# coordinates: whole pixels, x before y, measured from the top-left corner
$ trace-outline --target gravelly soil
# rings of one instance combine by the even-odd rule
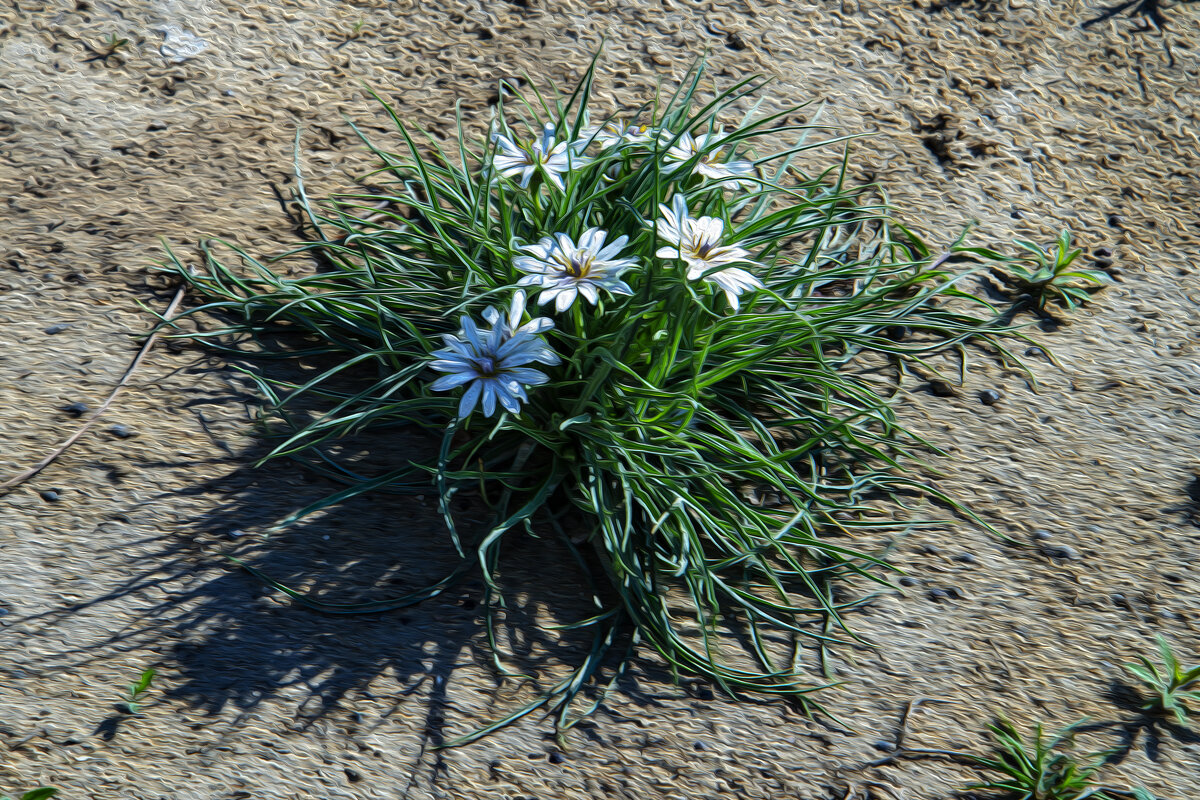
[[[809,722],[780,703],[732,704],[701,687],[675,688],[652,660],[639,664],[592,726],[572,732],[562,753],[535,718],[468,749],[435,752],[436,743],[515,705],[513,686],[497,684],[481,653],[474,586],[410,610],[363,618],[327,618],[284,604],[220,557],[234,551],[285,581],[320,583],[333,598],[365,586],[406,587],[448,555],[432,506],[381,496],[267,541],[260,528],[330,487],[282,462],[254,470],[253,398],[241,376],[197,351],[159,346],[108,418],[133,432],[125,439],[101,426],[36,479],[0,499],[0,791],[57,784],[69,798],[648,797],[944,798],[973,777],[956,764],[926,759],[867,769],[910,699],[932,697],[909,720],[910,746],[978,750],[991,712],[1063,724],[1085,715],[1105,724],[1086,744],[1122,747],[1108,773],[1116,786],[1139,782],[1174,800],[1200,796],[1200,736],[1148,722],[1119,701],[1120,668],[1162,631],[1184,653],[1200,659],[1200,411],[1200,139],[1200,39],[1196,6],[1165,8],[1165,32],[1125,13],[1083,30],[1105,5],[1025,0],[998,2],[580,3],[202,2],[9,2],[0,7],[0,191],[7,203],[0,243],[0,478],[34,462],[77,424],[61,407],[99,403],[130,360],[150,317],[138,304],[162,310],[171,294],[147,274],[163,236],[192,258],[199,238],[216,235],[268,252],[292,234],[271,186],[288,193],[296,129],[310,190],[344,188],[366,163],[341,115],[384,137],[387,125],[360,82],[382,89],[410,119],[437,129],[459,99],[467,116],[483,120],[497,79],[522,73],[568,85],[607,34],[602,93],[635,104],[709,47],[718,80],[772,73],[780,103],[824,97],[838,129],[879,133],[855,145],[859,176],[880,180],[903,215],[941,245],[974,218],[980,243],[1021,235],[1047,241],[1066,225],[1088,249],[1112,248],[1120,283],[1057,329],[1036,333],[1063,365],[1031,357],[1041,389],[976,357],[960,396],[940,399],[911,377],[896,399],[908,423],[951,451],[940,483],[1026,549],[964,526],[924,531],[900,545],[895,557],[918,583],[881,597],[854,621],[876,649],[841,653],[827,704],[857,731]],[[514,555],[514,616],[569,615],[572,578],[545,585],[558,555],[531,541]],[[161,673],[139,718],[115,711],[123,686],[149,665]],[[518,648],[552,666],[568,647],[518,624]],[[186,43],[186,32],[208,46],[179,64],[165,58]],[[117,56],[94,57],[110,33],[132,40]],[[983,406],[975,393],[992,387],[1004,398]]]

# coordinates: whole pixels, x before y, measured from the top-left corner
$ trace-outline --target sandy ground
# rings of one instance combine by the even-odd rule
[[[200,237],[220,236],[267,251],[292,235],[271,186],[289,192],[292,141],[297,129],[310,189],[343,189],[366,163],[342,115],[384,137],[387,125],[361,84],[382,89],[408,118],[433,129],[447,126],[454,103],[482,121],[498,79],[522,74],[567,86],[607,34],[601,92],[634,105],[708,49],[719,81],[771,73],[780,103],[825,98],[840,130],[878,132],[855,147],[861,177],[875,176],[907,218],[941,245],[974,218],[980,243],[1022,235],[1048,241],[1065,225],[1089,251],[1110,247],[1121,282],[1063,326],[1037,334],[1064,365],[1032,357],[1041,390],[977,357],[959,397],[937,398],[912,379],[897,399],[907,423],[952,450],[943,483],[1009,536],[1038,544],[1016,549],[967,526],[926,531],[903,544],[895,556],[917,583],[882,597],[854,620],[877,649],[843,652],[826,703],[856,730],[809,722],[780,703],[732,704],[701,687],[676,688],[653,660],[641,661],[591,725],[574,731],[562,752],[536,717],[470,748],[437,752],[432,746],[515,705],[514,687],[499,684],[481,654],[476,587],[468,586],[417,609],[352,619],[327,618],[283,603],[220,557],[234,551],[282,579],[324,586],[332,599],[361,588],[408,587],[447,554],[433,507],[381,496],[268,541],[260,527],[330,488],[282,463],[254,470],[253,399],[242,377],[196,350],[158,347],[104,424],[33,481],[0,499],[0,791],[54,784],[75,798],[715,797],[943,799],[976,775],[934,759],[864,769],[895,738],[900,712],[914,698],[939,698],[911,715],[908,744],[980,751],[992,712],[1062,724],[1086,715],[1102,725],[1086,744],[1122,747],[1107,772],[1114,786],[1140,782],[1171,800],[1200,797],[1200,737],[1143,719],[1120,698],[1121,665],[1165,633],[1191,661],[1200,660],[1200,455],[1200,140],[1200,7],[1165,8],[1166,31],[1153,30],[1135,13],[1079,28],[1106,8],[1099,0],[719,3],[513,2],[75,2],[6,0],[0,21],[0,478],[34,462],[78,423],[62,407],[98,404],[129,362],[154,310],[171,296],[148,272],[163,236],[191,258]],[[572,580],[540,581],[560,555],[531,542],[515,558],[514,614],[530,618],[570,609]],[[142,716],[126,719],[113,708],[125,686],[149,665],[160,671]],[[515,645],[549,666],[570,655],[569,646],[519,626]],[[94,57],[110,33],[131,41],[116,57]],[[991,387],[1004,397],[985,407],[975,393]]]

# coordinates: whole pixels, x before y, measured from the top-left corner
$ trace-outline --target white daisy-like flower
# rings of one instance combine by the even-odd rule
[[[658,258],[681,260],[687,264],[689,280],[701,280],[714,284],[724,291],[728,302],[735,311],[739,309],[739,296],[745,291],[764,287],[761,281],[748,271],[734,267],[721,269],[722,265],[736,263],[754,264],[748,251],[736,245],[722,243],[725,223],[719,218],[704,216],[697,219],[690,218],[684,195],[678,193],[673,197],[672,208],[660,203],[659,208],[662,216],[657,223],[658,237],[669,244],[655,251]]]
[[[689,133],[683,133],[673,145],[669,147],[664,157],[668,163],[682,164],[699,155],[694,171],[702,176],[716,180],[730,178],[754,177],[756,171],[752,162],[744,160],[723,161],[725,148],[715,147],[723,137],[719,131],[703,134],[694,137]],[[753,182],[747,181],[728,181],[736,187]]]
[[[539,171],[558,188],[565,191],[562,175],[571,169],[581,167],[586,161],[579,144],[555,140],[555,126],[547,122],[540,138],[530,142],[517,142],[497,132],[492,137],[499,148],[492,163],[500,174],[511,179],[518,179],[520,188],[527,188],[532,176]]]
[[[599,300],[598,289],[602,288],[613,294],[631,295],[633,290],[620,279],[621,274],[637,265],[636,258],[617,258],[628,240],[628,236],[620,236],[605,247],[607,232],[597,228],[591,228],[584,232],[576,243],[566,234],[558,233],[551,237],[544,237],[538,243],[519,248],[532,255],[516,257],[513,263],[516,268],[529,274],[517,281],[519,286],[538,286],[542,288],[538,301],[540,306],[554,300],[557,312],[566,311],[580,294],[594,306]]]
[[[627,124],[620,120],[615,119],[607,122],[600,126],[592,126],[581,132],[580,137],[583,142],[595,141],[603,151],[629,144],[639,144],[652,142],[655,138],[662,135],[660,130],[647,125]]]
[[[549,379],[545,374],[525,365],[537,363],[553,366],[562,360],[546,343],[541,334],[553,328],[555,323],[548,318],[537,318],[520,325],[525,310],[526,298],[524,291],[517,290],[506,319],[494,306],[483,311],[483,318],[492,325],[491,330],[481,331],[470,317],[462,316],[459,334],[442,336],[446,347],[433,352],[430,367],[437,371],[448,373],[434,381],[429,388],[435,391],[444,391],[466,385],[458,410],[459,419],[467,417],[481,399],[485,417],[493,416],[497,402],[510,413],[519,413],[521,401],[529,400],[524,387],[545,384]]]

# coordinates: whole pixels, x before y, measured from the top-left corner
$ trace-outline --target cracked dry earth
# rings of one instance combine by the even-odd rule
[[[609,103],[638,103],[708,48],[719,82],[766,72],[780,104],[824,98],[838,131],[877,133],[853,145],[859,178],[880,181],[901,214],[941,247],[974,218],[976,243],[1051,238],[1065,226],[1118,282],[1055,329],[1033,332],[1062,364],[1029,356],[1039,387],[976,356],[956,397],[935,397],[922,377],[907,378],[895,400],[905,422],[948,450],[940,483],[1023,548],[961,524],[914,533],[894,554],[911,579],[852,618],[874,648],[838,651],[825,703],[854,730],[810,722],[780,702],[733,704],[701,686],[676,687],[654,659],[641,660],[591,724],[570,733],[561,752],[536,716],[471,747],[440,752],[433,745],[516,706],[516,688],[498,682],[482,654],[475,585],[415,608],[368,617],[328,618],[285,603],[221,558],[232,551],[286,582],[321,584],[331,596],[413,585],[449,555],[432,504],[382,495],[268,539],[262,527],[331,487],[283,462],[255,470],[254,397],[236,371],[196,350],[159,345],[99,427],[40,475],[0,498],[0,793],[53,784],[70,798],[756,798],[934,800],[981,776],[953,762],[925,759],[867,767],[893,739],[908,701],[930,697],[908,719],[908,746],[981,752],[992,713],[1062,725],[1087,715],[1099,725],[1083,744],[1120,749],[1103,775],[1117,788],[1141,783],[1168,800],[1200,798],[1200,736],[1146,722],[1121,698],[1122,665],[1164,633],[1185,657],[1200,661],[1200,273],[1200,7],[1162,4],[1163,31],[1134,7],[1082,29],[1107,9],[1101,0],[757,2],[393,2],[6,0],[0,13],[0,479],[35,462],[78,424],[62,407],[99,404],[121,374],[171,290],[148,272],[166,238],[191,260],[201,237],[220,236],[268,253],[293,236],[273,189],[289,193],[294,134],[312,191],[344,189],[367,164],[343,117],[386,139],[388,124],[361,86],[380,88],[407,117],[430,129],[444,127],[457,100],[469,119],[484,120],[498,79],[528,74],[568,86],[607,35],[600,85]],[[550,670],[575,651],[520,621],[570,614],[572,581],[544,582],[559,555],[531,542],[513,556],[515,647]],[[159,675],[138,718],[114,710],[124,686],[150,665]],[[103,43],[113,34],[130,42],[108,58]],[[994,406],[978,402],[987,388],[1003,395]]]

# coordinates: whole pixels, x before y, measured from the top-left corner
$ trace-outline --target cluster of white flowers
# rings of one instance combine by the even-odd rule
[[[685,132],[677,136],[665,130],[614,119],[597,126],[585,126],[576,140],[557,139],[555,125],[546,123],[540,137],[531,141],[520,141],[498,132],[491,135],[497,149],[492,162],[497,174],[517,181],[520,188],[527,188],[533,176],[540,172],[546,180],[561,191],[565,191],[563,175],[587,165],[591,159],[583,153],[593,142],[604,152],[631,145],[645,145],[657,143],[667,147],[663,161],[678,167],[694,162],[692,173],[716,181],[726,181],[734,188],[754,184],[755,164],[743,159],[725,160],[726,148],[718,146],[725,138],[722,129],[697,135]]]
[[[521,325],[527,303],[524,289],[517,289],[507,319],[491,306],[482,314],[492,327],[483,333],[470,318],[463,316],[458,334],[443,336],[446,347],[433,353],[432,369],[447,373],[432,383],[434,392],[466,386],[458,411],[459,418],[465,418],[481,401],[485,417],[494,414],[497,404],[509,412],[520,413],[520,403],[528,399],[524,388],[548,382],[548,377],[528,364],[556,365],[561,361],[541,335],[555,327],[553,321],[541,316]],[[496,172],[526,190],[536,174],[561,191],[566,191],[564,176],[592,161],[584,151],[595,142],[602,152],[632,145],[665,145],[664,162],[677,168],[691,163],[693,174],[738,188],[755,175],[754,163],[742,160],[722,160],[726,149],[715,146],[722,140],[721,131],[693,136],[689,132],[677,136],[661,130],[616,120],[583,129],[575,140],[557,139],[555,126],[546,124],[539,139],[522,143],[496,132],[492,137],[497,147],[492,163]],[[634,292],[621,276],[639,265],[637,257],[621,256],[629,238],[623,235],[606,244],[608,232],[593,226],[575,240],[566,233],[555,233],[518,248],[523,254],[513,259],[513,266],[523,273],[516,286],[539,288],[538,305],[553,303],[556,313],[567,312],[580,296],[593,306],[599,302],[601,289],[611,295],[630,295]],[[687,281],[703,281],[721,289],[734,312],[740,309],[740,295],[764,286],[754,274],[732,264],[756,265],[749,251],[725,239],[725,221],[712,216],[691,217],[684,193],[676,192],[670,206],[659,204],[660,218],[646,225],[653,226],[662,245],[655,252],[655,257],[684,263]]]

